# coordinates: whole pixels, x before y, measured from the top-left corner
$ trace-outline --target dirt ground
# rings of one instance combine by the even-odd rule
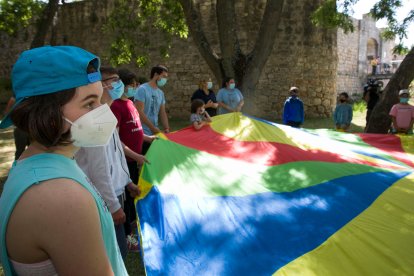
[[[0,194],[2,190],[4,182],[5,182],[8,172],[14,160],[15,146],[14,147],[13,132],[13,128],[9,128],[4,130],[0,130]]]

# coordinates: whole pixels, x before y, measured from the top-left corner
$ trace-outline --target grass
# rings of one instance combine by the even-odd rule
[[[6,130],[0,130],[0,194],[1,194],[5,180],[6,180],[8,171],[12,163],[14,156],[14,152],[13,129],[8,129]],[[136,275],[138,276],[145,275],[144,267],[139,253],[129,253],[125,264],[130,275]],[[360,105],[354,106],[354,117],[350,131],[353,132],[362,132],[365,125],[365,106]],[[304,128],[317,129],[325,128],[332,129],[335,127],[331,118],[317,118],[313,119],[305,119]],[[191,125],[188,120],[182,120],[172,118],[174,119],[170,119],[170,126],[172,132]],[[0,276],[4,276],[2,267],[0,265]],[[280,121],[276,122],[280,124]]]

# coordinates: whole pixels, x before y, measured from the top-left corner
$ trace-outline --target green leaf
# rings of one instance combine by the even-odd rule
[[[144,0],[140,1],[136,0],[129,1],[123,0],[116,0],[114,9],[104,27],[104,29],[108,35],[114,34],[113,41],[110,50],[110,59],[115,65],[126,64],[133,62],[140,67],[150,62],[149,51],[156,45],[151,41],[156,40],[160,57],[164,58],[168,58],[173,36],[185,39],[188,35],[188,30],[182,8],[178,1],[168,0]],[[154,37],[159,34],[163,37]]]

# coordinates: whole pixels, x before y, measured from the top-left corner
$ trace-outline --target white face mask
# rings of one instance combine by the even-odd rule
[[[64,118],[67,122],[71,124],[71,137],[74,141],[74,145],[80,147],[89,147],[102,146],[107,144],[117,124],[117,120],[107,104],[105,104],[85,114],[76,120],[77,121],[72,122],[66,118]]]

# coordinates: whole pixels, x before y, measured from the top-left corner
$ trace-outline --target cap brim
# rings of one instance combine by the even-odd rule
[[[0,129],[4,129],[9,127],[13,125],[13,123],[10,117],[10,115],[12,112],[16,107],[18,105],[25,99],[24,98],[17,100],[15,103],[6,115],[2,120],[0,124]]]

